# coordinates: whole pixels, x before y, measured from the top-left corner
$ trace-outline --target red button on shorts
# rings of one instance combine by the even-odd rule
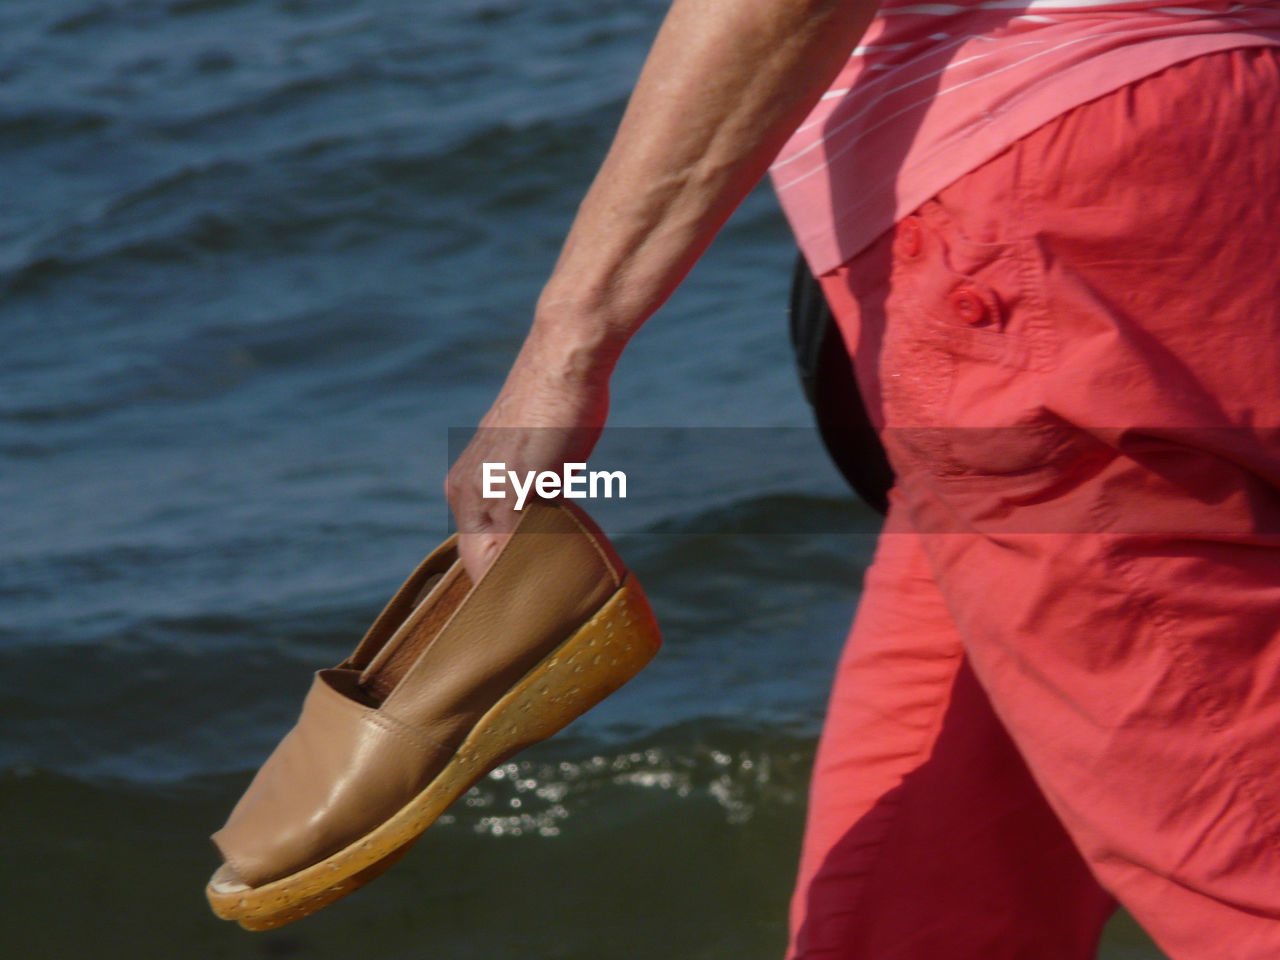
[[[818,753],[792,926],[792,957],[808,960],[1083,960],[1094,956],[1100,928],[1118,898],[1174,960],[1280,958],[1280,179],[1280,57],[1265,48],[1202,56],[1070,111],[952,185],[855,259],[822,279],[899,480],[837,677]]]

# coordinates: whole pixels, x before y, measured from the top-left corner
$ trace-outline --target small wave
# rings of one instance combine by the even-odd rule
[[[0,143],[10,149],[23,150],[38,146],[48,141],[68,138],[97,132],[109,126],[115,119],[111,114],[102,111],[46,106],[41,108],[24,111],[0,113]]]
[[[822,496],[799,493],[773,493],[737,499],[691,512],[673,515],[648,527],[644,533],[684,536],[717,537],[732,534],[755,536],[825,534],[867,534],[876,532],[880,524],[880,518],[851,496]]]
[[[56,35],[73,35],[112,25],[143,22],[158,22],[170,17],[179,17],[213,13],[250,5],[254,0],[122,0],[99,0],[58,18],[47,28],[50,33]]]
[[[502,206],[536,206],[535,201],[566,190],[565,170],[581,166],[586,157],[601,153],[622,101],[612,99],[580,109],[518,123],[505,119],[489,123],[458,138],[436,142],[421,150],[368,157],[368,168],[380,183],[410,184],[432,196],[465,195]],[[518,192],[524,195],[513,201],[511,194]]]
[[[119,259],[155,264],[167,264],[186,259],[195,251],[225,249],[232,245],[239,224],[217,210],[226,205],[231,188],[246,173],[243,165],[227,161],[213,161],[207,164],[187,165],[158,176],[136,188],[127,190],[79,213],[69,222],[52,224],[42,235],[30,239],[4,270],[6,285],[11,295],[46,286],[49,282]]]
[[[100,222],[136,211],[153,212],[154,207],[171,202],[175,197],[198,186],[201,192],[208,192],[207,188],[219,186],[241,180],[250,173],[250,164],[243,162],[224,159],[213,159],[206,162],[187,164],[157,176],[137,188],[124,192],[102,204],[94,216]]]
[[[170,0],[166,6],[167,12],[174,16],[194,15],[208,13],[245,6],[252,2],[252,0]]]
[[[154,0],[125,0],[125,2],[107,2],[100,0],[85,5],[80,9],[56,19],[48,28],[49,33],[56,35],[72,35],[97,28],[111,23],[134,18],[150,13],[153,15],[158,11]]]
[[[549,760],[520,759],[500,765],[470,791],[439,822],[494,838],[527,836],[556,837],[569,828],[574,813],[601,803],[624,809],[634,805],[621,794],[647,794],[667,802],[689,801],[714,804],[727,824],[747,824],[762,806],[793,806],[801,802],[812,755],[812,743],[799,740],[772,740],[768,734],[720,730],[685,744],[653,743],[571,759]],[[664,732],[663,739],[687,735],[687,730]]]
[[[278,378],[282,372],[294,372],[300,379],[299,389],[325,390],[332,385],[326,378],[324,388],[311,385],[314,372],[331,367],[352,375],[375,376],[401,360],[399,349],[408,339],[412,324],[394,305],[372,297],[350,296],[321,308],[303,309],[259,322],[192,324],[178,332],[170,344],[154,344],[114,365],[82,366],[82,376],[72,390],[35,392],[0,406],[0,421],[31,426],[91,420],[129,409],[206,401],[237,391],[256,378]]]
[[[382,63],[372,60],[359,60],[340,67],[331,66],[323,71],[283,79],[269,86],[243,94],[237,99],[170,119],[154,121],[152,128],[156,134],[178,140],[193,138],[208,139],[220,130],[235,131],[237,125],[249,120],[273,118],[303,109],[309,102],[323,99],[332,93],[347,97],[396,81],[396,76]]]
[[[411,228],[420,258],[441,257],[485,243],[489,233],[476,219],[480,203],[464,213],[452,207],[452,200],[471,178],[491,176],[498,192],[526,191],[520,204],[525,208],[564,188],[552,175],[540,173],[538,190],[529,194],[530,170],[502,176],[504,164],[513,172],[521,168],[521,157],[487,157],[482,172],[466,157],[447,153],[438,161],[428,154],[389,159],[383,154],[348,154],[344,139],[323,139],[251,160],[222,159],[174,168],[76,215],[73,221],[53,224],[41,235],[28,239],[10,255],[1,275],[9,296],[37,292],[73,276],[103,271],[121,262],[154,267],[204,263],[209,255],[245,255],[264,249],[278,256],[290,250],[365,249],[370,242]],[[418,201],[406,202],[405,192],[425,193],[450,205],[423,207]]]

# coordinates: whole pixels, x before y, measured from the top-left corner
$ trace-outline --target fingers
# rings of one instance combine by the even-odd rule
[[[449,472],[445,482],[445,492],[458,529],[458,555],[469,577],[474,583],[483,576],[505,544],[515,524],[514,504],[510,498],[492,499],[484,497],[480,478],[484,460],[492,451],[491,439],[478,434]]]
[[[581,381],[551,376],[541,367],[517,363],[500,395],[446,478],[445,492],[459,532],[459,557],[473,581],[482,576],[502,549],[519,519],[518,509],[534,492],[531,488],[533,476],[547,472],[563,473],[565,463],[582,463],[588,459],[607,417],[608,398],[607,381]]]
[[[469,577],[473,583],[478,581],[492,564],[511,535],[509,532],[490,532],[486,533],[458,533],[458,555]]]

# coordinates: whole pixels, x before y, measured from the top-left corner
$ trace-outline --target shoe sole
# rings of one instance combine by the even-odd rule
[[[386,822],[326,859],[283,878],[255,887],[221,881],[216,873],[205,890],[214,913],[249,930],[270,930],[301,919],[368,883],[392,865],[453,802],[497,766],[519,751],[550,737],[622,686],[651,660],[660,646],[660,634],[648,601],[638,583],[628,574],[620,587],[592,617],[534,667],[483,715],[454,755],[433,781]]]

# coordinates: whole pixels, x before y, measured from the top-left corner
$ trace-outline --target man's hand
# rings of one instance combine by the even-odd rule
[[[559,473],[566,462],[586,462],[601,433],[608,411],[608,379],[615,353],[596,345],[571,350],[571,334],[549,334],[553,324],[536,326],[520,353],[497,398],[472,440],[449,472],[445,490],[459,530],[459,556],[472,580],[478,580],[502,547],[518,519],[513,492],[504,499],[483,498],[483,463],[503,463],[518,475],[549,470]]]

